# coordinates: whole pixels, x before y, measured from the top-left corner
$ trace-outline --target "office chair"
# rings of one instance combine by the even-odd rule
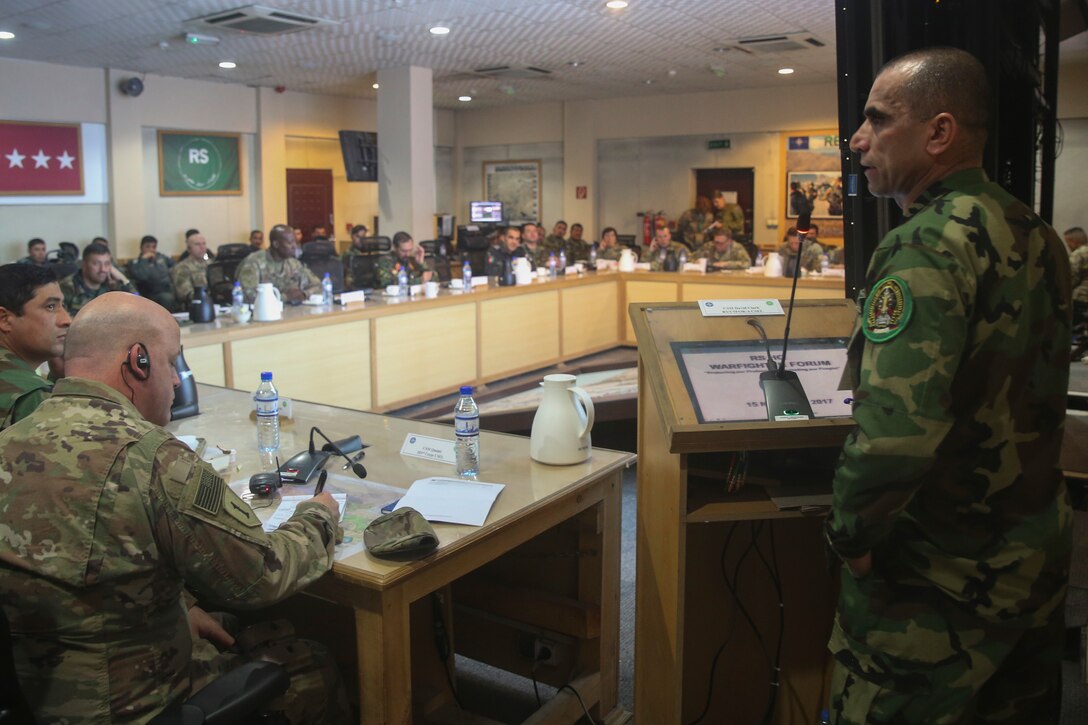
[[[70,242],[60,242],[59,244],[61,256],[70,262],[77,262],[81,256],[78,246]]]
[[[206,273],[209,293],[214,303],[221,305],[232,305],[232,293],[235,280],[235,271],[240,260],[217,260],[207,264]]]
[[[451,277],[451,268],[449,256],[449,244],[444,240],[426,240],[418,243],[426,251],[425,259],[425,263],[429,268],[434,270],[439,282],[448,282]]]
[[[149,725],[234,725],[238,723],[258,723],[267,721],[259,712],[262,706],[286,692],[290,682],[286,669],[280,664],[257,661],[244,664],[215,680],[185,701],[167,709],[149,721]]]
[[[367,237],[362,240],[362,250],[364,253],[373,254],[388,253],[392,248],[391,238],[384,236],[376,236],[372,237]]]
[[[636,241],[636,235],[617,235],[617,243],[625,247],[631,248],[637,251],[639,247]]]
[[[63,257],[58,260],[50,262],[49,267],[55,275],[58,281],[63,278],[73,274],[80,269],[80,263],[73,261],[66,261]]]
[[[376,267],[381,255],[377,254],[364,254],[351,257],[351,268],[353,283],[353,289],[373,289],[377,283]]]
[[[334,243],[327,241],[313,241],[303,245],[301,255],[302,259],[309,257],[313,258],[320,257],[328,257],[336,255],[336,249]]]
[[[222,261],[243,259],[254,250],[251,245],[242,243],[230,243],[221,245],[217,248],[216,259]]]
[[[319,280],[323,279],[325,272],[329,274],[333,284],[334,292],[344,291],[344,269],[341,259],[334,255],[317,255],[311,256],[304,253],[300,261],[316,275]]]

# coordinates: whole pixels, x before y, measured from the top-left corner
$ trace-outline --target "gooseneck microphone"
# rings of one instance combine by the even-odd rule
[[[811,214],[807,212],[799,216],[797,224],[797,234],[799,242],[784,333],[782,357],[776,368],[768,365],[768,371],[760,374],[760,386],[764,393],[769,421],[782,421],[812,419],[814,415],[807,395],[796,373],[786,368],[786,358],[791,322],[805,239],[810,232]],[[770,358],[768,342],[768,358]]]
[[[326,446],[323,446],[323,450],[328,450],[345,459],[350,465],[351,470],[360,478],[366,478],[368,474],[367,470],[362,464],[352,460],[341,448],[340,444],[347,445],[343,442],[335,442],[330,439],[318,428],[315,426],[311,428],[310,450],[313,451],[313,435],[315,432],[327,441]],[[357,440],[357,436],[346,440],[352,441]],[[359,444],[361,448],[361,440]]]
[[[770,344],[765,331],[761,323],[756,318],[752,318],[746,321],[751,326],[757,330],[765,346],[767,355],[767,367],[769,372],[773,373],[777,372],[777,366],[773,359],[771,352]]]

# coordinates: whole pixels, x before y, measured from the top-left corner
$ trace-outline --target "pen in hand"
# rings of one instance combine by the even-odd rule
[[[314,496],[316,496],[323,492],[324,487],[328,476],[328,470],[322,470],[317,484],[314,491]]]

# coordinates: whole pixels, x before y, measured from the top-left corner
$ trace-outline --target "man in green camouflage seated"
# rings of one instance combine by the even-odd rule
[[[59,284],[64,296],[64,305],[70,314],[75,315],[85,304],[99,296],[111,291],[135,292],[134,288],[126,277],[113,265],[111,254],[107,246],[98,242],[93,242],[84,247],[80,269],[60,280]]]
[[[832,684],[831,722],[853,725],[895,723],[1058,723],[1064,603],[1070,558],[1072,514],[1059,460],[1066,403],[1070,342],[1070,281],[1067,255],[1059,236],[1028,207],[989,180],[981,167],[988,123],[988,71],[970,53],[950,48],[927,48],[889,62],[876,78],[865,106],[865,120],[850,141],[873,195],[893,198],[906,215],[903,223],[885,236],[871,257],[844,381],[853,391],[855,430],[846,441],[833,482],[833,504],[826,528],[828,542],[843,562],[838,611],[829,646],[836,660]]]
[[[725,228],[715,229],[713,241],[707,243],[701,247],[695,255],[696,259],[707,258],[707,271],[724,270],[743,270],[751,266],[751,259],[747,251],[739,244],[733,240],[731,232]]]
[[[236,280],[241,283],[246,302],[252,303],[255,299],[257,285],[261,283],[272,283],[279,292],[285,302],[301,302],[310,296],[321,292],[321,283],[314,273],[296,258],[297,243],[292,228],[285,225],[275,225],[269,233],[270,247],[265,250],[250,253],[237,267]]]
[[[30,414],[50,393],[52,384],[35,370],[48,360],[61,356],[71,319],[63,304],[63,296],[53,271],[48,268],[16,263],[0,266],[0,431]]]
[[[382,287],[398,284],[398,276],[401,268],[407,269],[410,285],[417,285],[431,280],[432,272],[425,266],[425,251],[422,246],[416,245],[412,237],[407,232],[401,231],[395,234],[392,241],[393,249],[389,255],[385,255],[379,260],[376,271],[378,285]]]
[[[167,424],[178,378],[174,364],[180,352],[180,329],[167,310],[134,294],[107,293],[85,306],[71,326],[65,346],[66,377],[58,382],[51,397],[0,436],[0,601],[10,625],[13,656],[20,686],[38,722],[144,722],[185,698],[245,656],[216,650],[237,645],[243,655],[281,662],[293,677],[284,699],[268,704],[296,723],[346,722],[345,698],[328,655],[319,645],[290,638],[290,625],[261,624],[231,633],[196,601],[247,611],[278,602],[329,572],[339,531],[339,506],[328,492],[301,503],[289,521],[267,534],[254,513],[203,460],[161,426]]]

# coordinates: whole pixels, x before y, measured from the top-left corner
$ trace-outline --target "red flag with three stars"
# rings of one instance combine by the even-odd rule
[[[80,126],[76,124],[64,124],[0,121],[0,195],[55,194],[84,194]]]

